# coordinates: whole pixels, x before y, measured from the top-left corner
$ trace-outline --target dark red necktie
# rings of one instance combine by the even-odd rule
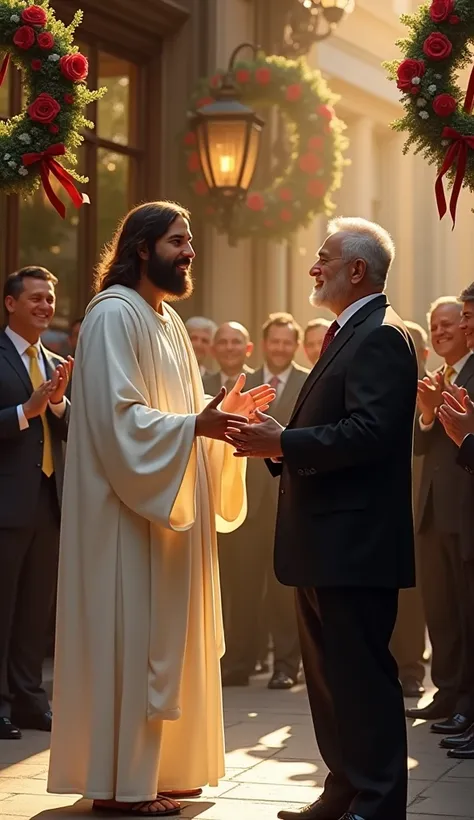
[[[335,337],[339,329],[338,321],[334,321],[328,329],[323,341],[320,356],[321,357],[327,349]]]

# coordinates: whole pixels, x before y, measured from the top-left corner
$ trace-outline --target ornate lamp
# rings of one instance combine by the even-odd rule
[[[230,58],[227,72],[223,78],[221,86],[213,92],[214,101],[197,110],[191,118],[190,126],[196,132],[199,157],[203,174],[212,195],[218,198],[225,206],[230,218],[231,211],[236,202],[244,198],[252,182],[258,156],[261,134],[264,121],[249,107],[240,103],[240,95],[232,74],[237,55],[244,48],[251,48],[255,55],[258,50],[255,46],[245,43],[236,48]]]
[[[283,43],[280,52],[287,57],[301,56],[309,52],[313,43],[321,41],[329,37],[345,16],[353,11],[355,4],[355,0],[293,0],[293,4],[286,13],[285,18]]]

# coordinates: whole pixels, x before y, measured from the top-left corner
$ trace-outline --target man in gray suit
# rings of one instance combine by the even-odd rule
[[[220,367],[217,373],[208,373],[203,376],[203,382],[205,393],[214,396],[220,391],[221,387],[225,386],[228,393],[233,387],[238,377],[242,372],[249,374],[255,372],[245,362],[252,355],[253,347],[248,330],[240,323],[232,321],[220,326],[215,333],[212,348],[212,353]]]
[[[247,685],[255,668],[259,647],[259,620],[262,616],[265,598],[265,617],[273,639],[274,651],[274,672],[268,687],[274,689],[290,689],[296,682],[300,661],[300,653],[295,616],[293,590],[279,584],[274,575],[272,556],[278,489],[262,459],[250,459],[247,468],[247,485],[248,511],[246,522],[236,532],[219,538],[219,542],[227,652],[223,660],[223,685]],[[293,359],[301,342],[301,330],[290,313],[275,313],[270,316],[263,326],[263,343],[264,365],[254,373],[247,376],[246,389],[265,381],[276,389],[276,397],[270,409],[271,414],[283,425],[288,422],[297,397],[309,371],[296,364]]]

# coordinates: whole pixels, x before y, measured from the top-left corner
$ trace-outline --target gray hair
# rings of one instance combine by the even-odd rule
[[[196,316],[190,318],[184,323],[188,333],[194,330],[204,330],[208,331],[212,340],[217,330],[217,324],[213,321],[205,317]]]
[[[444,296],[437,299],[431,304],[429,309],[427,313],[427,322],[429,327],[431,324],[431,319],[434,312],[440,307],[444,305],[452,305],[457,307],[461,313],[461,306],[458,298],[454,296]]]
[[[329,222],[328,229],[328,234],[342,233],[341,250],[343,260],[347,262],[357,259],[363,259],[367,266],[367,275],[372,284],[378,287],[385,287],[387,277],[395,255],[395,246],[390,234],[378,224],[362,218],[352,217],[337,217]]]

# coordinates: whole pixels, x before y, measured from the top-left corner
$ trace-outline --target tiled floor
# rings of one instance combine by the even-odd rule
[[[206,790],[202,798],[186,805],[183,814],[185,818],[201,818],[205,820],[240,820],[248,817],[254,820],[274,820],[280,807],[299,807],[313,801],[320,792],[326,770],[314,741],[304,686],[288,692],[267,691],[265,680],[254,680],[249,689],[225,689],[227,764],[226,778],[215,788]],[[425,723],[409,727],[410,749],[409,765],[410,775],[409,820],[474,820],[474,762],[457,762],[447,758]],[[21,742],[0,742],[0,820],[16,820],[20,817],[47,820],[75,820],[89,815],[90,803],[75,796],[47,796],[45,786],[48,761],[48,736],[38,732],[25,732]]]

